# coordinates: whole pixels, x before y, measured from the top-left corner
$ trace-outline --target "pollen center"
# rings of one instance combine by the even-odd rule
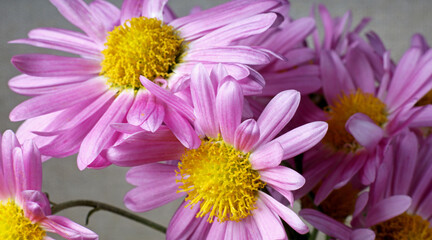
[[[255,205],[258,195],[258,190],[264,187],[265,183],[261,181],[259,173],[253,169],[249,160],[250,153],[244,153],[236,149],[231,145],[223,141],[221,137],[215,139],[210,138],[202,140],[201,146],[197,149],[187,150],[180,160],[179,167],[180,180],[183,184],[179,186],[179,192],[187,192],[186,201],[190,201],[187,206],[194,206],[199,203],[200,210],[195,217],[202,217],[209,213],[208,222],[213,222],[216,216],[219,222],[228,221],[239,221],[250,215],[252,210],[256,208]]]
[[[38,223],[32,223],[28,218],[24,216],[24,212],[22,208],[17,205],[13,200],[9,199],[6,201],[0,201],[0,239],[5,240],[14,240],[18,239],[27,240],[40,240],[45,238],[46,232],[40,227]]]
[[[328,131],[323,140],[327,144],[337,151],[340,150],[347,152],[355,152],[362,147],[361,146],[350,133],[346,132],[345,125],[348,119],[355,113],[362,113],[370,117],[377,125],[382,127],[387,121],[387,115],[386,106],[382,101],[371,94],[362,92],[360,89],[355,92],[351,93],[348,95],[344,94],[332,105],[330,105],[325,109],[328,116],[327,122],[329,127]]]
[[[107,83],[110,87],[121,89],[132,88],[136,90],[143,87],[139,79],[140,75],[144,76],[153,81],[156,77],[161,77],[165,79],[169,77],[185,50],[185,42],[174,29],[172,26],[166,25],[161,21],[155,18],[149,18],[141,17],[139,18],[133,18],[127,21],[122,25],[115,28],[107,37],[106,47],[102,52],[104,59],[101,64],[102,67],[101,74],[107,78]]]
[[[432,240],[432,229],[430,225],[429,221],[425,220],[421,217],[417,215],[412,215],[405,213],[381,223],[371,227],[371,229],[375,232],[377,240],[418,240],[422,239],[427,240]]]

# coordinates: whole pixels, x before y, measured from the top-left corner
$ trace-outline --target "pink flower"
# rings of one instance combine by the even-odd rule
[[[375,181],[377,169],[382,162],[384,150],[389,141],[403,131],[411,124],[416,123],[416,118],[420,116],[431,116],[431,110],[428,106],[416,107],[415,103],[432,88],[432,51],[426,51],[414,46],[407,51],[394,70],[392,70],[388,53],[384,54],[383,64],[384,74],[381,78],[376,78],[372,65],[360,48],[354,44],[348,50],[345,58],[341,58],[333,51],[322,50],[320,63],[323,85],[324,100],[328,105],[323,111],[310,102],[306,105],[309,112],[310,119],[323,120],[329,122],[329,130],[320,145],[305,155],[304,162],[304,175],[307,180],[307,185],[297,193],[300,197],[309,191],[321,181],[322,183],[315,197],[315,203],[318,204],[326,198],[331,191],[344,185],[356,175],[363,185],[368,185]],[[430,125],[432,121],[429,120],[424,126]]]
[[[249,65],[267,64],[270,60],[269,52],[257,48],[230,44],[235,41],[263,32],[272,26],[278,18],[277,14],[268,12],[283,3],[276,0],[254,1],[243,0],[229,2],[216,7],[179,18],[166,6],[167,0],[144,1],[140,0],[124,0],[121,11],[111,4],[102,0],[96,0],[88,5],[82,0],[51,0],[63,16],[73,24],[82,30],[85,34],[61,29],[41,28],[30,31],[28,39],[20,39],[11,42],[26,44],[68,52],[81,57],[69,57],[41,54],[27,54],[14,56],[11,61],[23,74],[10,80],[9,85],[13,91],[33,97],[14,108],[9,116],[12,121],[27,120],[18,131],[18,138],[23,139],[33,138],[44,156],[65,157],[78,152],[78,166],[81,170],[87,167],[100,168],[110,164],[98,155],[103,150],[113,145],[118,140],[119,134],[109,126],[114,123],[130,123],[149,131],[156,131],[164,121],[172,129],[178,129],[179,125],[193,120],[192,108],[184,104],[182,109],[169,105],[149,92],[140,81],[141,75],[166,89],[175,103],[184,103],[181,97],[187,93],[191,69],[197,63],[201,61],[208,70],[216,63],[222,62],[226,64],[227,71],[245,88],[263,87],[255,82],[263,82],[262,77],[256,73],[251,74]],[[173,122],[173,111],[179,111],[182,120]],[[191,139],[181,139],[185,145],[193,144]]]
[[[27,141],[22,145],[20,144],[12,131],[7,130],[1,138],[0,184],[0,239],[53,239],[47,236],[45,232],[53,232],[67,239],[83,239],[85,240],[98,239],[98,236],[93,232],[81,226],[62,216],[51,215],[51,211],[50,204],[45,194],[41,192],[42,180],[42,165],[39,151],[31,141]]]
[[[262,190],[266,185],[276,190],[293,203],[292,191],[301,187],[304,183],[303,177],[292,169],[278,165],[282,160],[299,154],[315,145],[323,136],[328,128],[325,122],[314,122],[304,125],[278,137],[278,133],[289,121],[295,112],[300,100],[300,94],[293,90],[283,91],[270,102],[257,121],[250,119],[242,121],[243,99],[242,87],[220,66],[214,68],[209,76],[203,65],[199,64],[194,68],[191,77],[191,90],[195,116],[195,131],[189,133],[199,137],[201,144],[195,149],[184,148],[167,128],[161,128],[153,134],[141,131],[135,132],[119,144],[108,149],[103,156],[118,166],[134,166],[126,176],[126,180],[137,187],[125,195],[125,203],[128,208],[138,212],[150,210],[187,195],[185,200],[172,219],[168,228],[167,239],[185,238],[192,239],[281,239],[286,238],[284,229],[279,217],[300,233],[308,232],[308,228],[291,209],[283,205]],[[121,130],[132,133],[133,129],[124,126]],[[156,162],[174,160],[167,163]]]

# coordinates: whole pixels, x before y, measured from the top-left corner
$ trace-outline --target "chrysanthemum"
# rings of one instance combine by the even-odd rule
[[[351,227],[346,226],[314,210],[302,210],[301,215],[310,223],[327,234],[338,239],[354,239],[347,236],[356,236],[360,233],[364,234],[362,239],[375,239],[379,240],[390,239],[432,239],[432,229],[431,225],[432,213],[432,195],[430,189],[432,185],[432,154],[430,147],[432,143],[432,137],[428,136],[425,140],[420,139],[411,132],[407,131],[395,138],[385,153],[385,158],[377,173],[377,180],[372,184],[369,192],[365,192],[359,196],[351,223]]]
[[[381,79],[374,77],[372,66],[357,45],[349,48],[346,59],[342,59],[333,51],[322,51],[320,61],[324,98],[327,106],[322,110],[310,103],[309,114],[314,115],[316,120],[325,120],[329,125],[329,131],[319,146],[304,156],[304,175],[308,181],[306,188],[300,190],[302,195],[312,189],[318,182],[322,183],[315,197],[315,203],[318,204],[327,197],[333,189],[343,186],[357,174],[362,184],[368,185],[375,180],[377,169],[383,158],[383,151],[388,142],[395,136],[406,128],[422,112],[430,117],[431,109],[427,107],[415,107],[416,102],[432,88],[432,51],[426,51],[414,46],[407,51],[393,71],[389,69],[390,65],[389,55],[385,53],[384,64],[385,73]]]
[[[251,74],[248,65],[268,64],[270,58],[268,52],[254,47],[233,45],[232,42],[265,31],[275,23],[279,16],[269,11],[280,5],[282,1],[272,0],[259,1],[247,0],[234,1],[184,17],[176,18],[164,1],[124,0],[121,10],[102,0],[96,0],[88,5],[82,0],[50,0],[64,17],[84,32],[80,33],[62,29],[42,28],[31,30],[28,39],[20,39],[11,42],[27,44],[63,51],[79,55],[81,57],[69,57],[41,54],[29,54],[13,56],[12,62],[23,74],[10,80],[9,85],[16,92],[33,97],[14,108],[9,116],[12,121],[27,120],[17,133],[20,139],[34,138],[43,155],[58,157],[64,157],[78,152],[78,168],[107,166],[108,162],[98,156],[101,151],[115,143],[119,135],[109,126],[113,123],[127,122],[153,132],[165,121],[171,129],[179,129],[178,125],[193,118],[191,107],[180,109],[172,108],[181,113],[182,121],[173,121],[175,117],[163,101],[154,97],[141,83],[139,77],[143,76],[173,93],[188,89],[189,77],[192,67],[198,62],[202,62],[209,70],[214,63],[224,62],[228,72],[245,88],[263,87],[254,81],[262,82],[262,77],[255,73]],[[183,132],[175,132],[186,147],[194,144]],[[184,102],[178,97],[171,101]]]
[[[53,232],[67,239],[81,239],[85,240],[98,239],[98,236],[93,232],[79,225],[64,217],[60,216],[51,215],[51,211],[50,204],[45,194],[41,192],[42,180],[42,166],[40,154],[37,148],[31,141],[27,141],[22,145],[20,144],[12,131],[7,130],[1,138],[0,180],[0,239],[8,240],[23,239],[33,239],[37,240],[46,239],[53,239],[46,235],[46,232]]]
[[[132,184],[138,186],[125,196],[125,205],[132,210],[140,212],[153,209],[186,195],[186,199],[171,220],[167,234],[168,239],[266,239],[282,239],[286,237],[279,216],[298,232],[303,233],[308,231],[307,227],[291,209],[281,204],[266,193],[267,186],[279,192],[292,203],[293,199],[291,191],[300,188],[304,183],[303,177],[292,169],[278,165],[282,160],[296,155],[310,148],[318,142],[326,132],[327,124],[323,122],[313,122],[293,130],[276,138],[275,137],[291,118],[295,112],[300,99],[300,94],[293,90],[281,92],[267,106],[257,121],[250,119],[242,121],[243,97],[242,90],[238,83],[219,66],[211,71],[210,77],[202,65],[198,65],[191,74],[191,92],[196,119],[195,132],[188,133],[199,136],[201,144],[195,149],[184,148],[167,128],[162,128],[154,133],[144,132],[136,132],[117,145],[104,152],[106,158],[118,166],[135,166],[128,172],[126,179]],[[177,160],[162,164],[157,161]],[[118,127],[125,131],[133,130],[126,127]]]

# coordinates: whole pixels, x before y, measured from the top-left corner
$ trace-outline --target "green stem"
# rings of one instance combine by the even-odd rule
[[[157,223],[151,221],[135,214],[129,212],[120,208],[104,203],[96,201],[88,200],[74,200],[58,204],[54,204],[51,209],[53,214],[72,207],[77,207],[82,206],[93,207],[93,209],[88,216],[88,217],[96,211],[100,210],[104,210],[121,216],[137,222],[147,226],[156,230],[163,233],[166,233],[167,229],[163,226]]]

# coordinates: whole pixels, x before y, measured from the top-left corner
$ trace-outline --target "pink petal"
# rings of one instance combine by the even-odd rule
[[[98,235],[90,230],[64,217],[52,215],[47,217],[45,220],[41,222],[41,226],[45,228],[48,232],[53,232],[67,239],[74,240],[93,240],[98,239]]]
[[[295,156],[308,150],[317,144],[325,135],[328,129],[328,124],[325,122],[316,121],[303,125],[292,130],[273,140],[279,142],[284,150],[283,159],[291,158]]]
[[[23,182],[25,190],[35,190],[40,191],[42,187],[42,167],[41,156],[38,149],[31,140],[28,140],[23,143],[22,148],[22,152],[24,176],[20,181]]]
[[[124,22],[133,18],[140,17],[142,12],[143,5],[145,1],[143,0],[124,0],[121,9],[121,13],[120,17],[121,23],[122,24],[126,23]]]
[[[169,0],[155,0],[151,1],[145,1],[142,7],[142,13],[141,15],[146,17],[149,18],[156,18],[160,20],[163,20],[163,11],[165,6],[168,1]]]
[[[352,231],[349,227],[333,219],[322,213],[312,209],[302,209],[299,214],[302,217],[313,226],[322,232],[328,235],[337,239],[349,239]]]
[[[200,139],[191,125],[186,118],[176,112],[176,110],[171,109],[167,108],[164,122],[177,138],[186,148],[190,149],[194,149],[199,147],[201,143]]]
[[[375,94],[375,83],[373,70],[367,58],[363,52],[357,47],[351,49],[348,52],[345,59],[346,63],[345,65],[348,71],[352,77],[356,89],[361,89],[363,93],[368,93]]]
[[[279,142],[273,141],[259,147],[251,154],[249,159],[252,165],[253,169],[257,170],[274,167],[279,165],[281,163],[283,154],[283,149]]]
[[[133,125],[138,126],[142,124],[147,117],[148,119],[148,115],[144,114],[149,96],[150,95],[148,91],[141,89],[139,89],[135,97],[134,101],[127,115],[127,122]]]
[[[356,141],[366,148],[368,151],[373,152],[376,147],[383,137],[384,133],[383,129],[374,123],[372,119],[371,119],[366,115],[362,113],[356,113],[350,117],[347,121],[345,125],[346,130],[356,139]]]
[[[259,126],[260,130],[260,139],[256,146],[258,146],[271,140],[280,132],[291,119],[296,111],[299,105],[300,99],[300,93],[294,90],[287,90],[280,93],[274,97],[266,107],[259,117],[257,122]]]
[[[4,179],[0,179],[5,182],[4,188],[6,188],[5,192],[10,194],[10,196],[14,196],[16,192],[15,190],[17,186],[15,181],[16,177],[15,178],[14,163],[14,156],[13,149],[21,147],[15,135],[11,130],[6,130],[2,136],[1,149],[1,155],[3,175]]]
[[[108,109],[84,139],[81,145],[77,160],[79,169],[82,170],[92,163],[101,152],[104,149],[108,147],[115,142],[118,133],[115,132],[115,130],[109,127],[111,123],[123,122],[129,109],[132,104],[134,95],[133,91],[122,91],[117,97]]]
[[[300,218],[296,213],[273,198],[265,193],[261,191],[259,191],[259,198],[265,203],[268,208],[279,216],[291,227],[296,231],[301,234],[305,234],[305,233],[309,232],[309,228],[307,226]]]
[[[166,117],[166,108],[164,103],[160,100],[153,96],[149,96],[147,103],[144,110],[144,115],[147,117],[141,125],[142,128],[148,131],[155,132],[160,127],[163,122],[165,117]],[[151,112],[149,111],[151,108]]]
[[[87,5],[83,0],[50,0],[52,4],[56,6],[60,13],[70,22],[85,32],[89,36],[94,40],[99,43],[104,43],[106,39],[105,38],[107,34],[106,30],[102,22],[99,18],[92,13],[90,9]]]
[[[275,186],[282,189],[289,190],[296,190],[302,187],[305,183],[305,178],[297,172],[287,167],[281,166],[277,166],[272,168],[267,169],[263,169],[259,171],[262,180],[267,183]]]
[[[375,238],[375,232],[370,229],[364,228],[360,228],[362,229],[356,229],[352,231],[351,235],[350,240],[374,240]]]
[[[100,81],[99,79],[95,79],[81,84],[73,88],[69,88],[47,95],[43,95],[32,98],[20,104],[13,109],[10,114],[10,121],[19,121],[39,116],[71,107],[95,97],[102,94],[107,88],[103,81]]]
[[[234,136],[234,144],[235,148],[236,148],[243,151],[244,152],[249,152],[255,145],[258,141],[260,136],[260,133],[258,125],[256,121],[252,119],[248,119],[240,124],[235,131]]]
[[[227,230],[227,226],[230,221],[228,221],[221,223],[217,221],[214,221],[211,225],[211,227],[208,233],[208,235],[206,239],[211,240],[224,240],[225,238],[225,234]]]
[[[388,220],[401,214],[405,212],[409,207],[411,203],[411,198],[407,196],[403,195],[396,195],[387,198],[379,202],[372,207],[368,210],[368,214],[366,217],[366,223],[368,227],[372,226],[384,221]]]
[[[262,239],[285,239],[286,235],[282,224],[279,219],[272,211],[272,210],[268,208],[264,202],[258,198],[256,205],[257,209],[253,210],[252,216],[255,223],[260,232]]]
[[[167,230],[166,236],[167,240],[172,240],[181,239],[184,237],[186,238],[195,231],[196,227],[200,223],[200,219],[196,218],[196,215],[200,209],[200,208],[196,206],[191,209],[191,207],[185,207],[189,202],[183,202],[179,207],[173,217],[172,217]]]
[[[114,27],[120,25],[120,10],[114,5],[106,1],[102,0],[93,0],[95,1],[91,2],[89,6],[94,16],[101,20],[105,27],[106,31],[112,31]]]
[[[242,90],[238,84],[234,81],[226,81],[219,89],[216,98],[216,109],[217,119],[219,123],[221,133],[224,140],[228,143],[233,144],[234,142],[234,135],[237,128],[241,121],[241,115],[243,107],[243,95]]]
[[[100,62],[95,60],[89,59],[70,57],[60,56],[41,54],[26,54],[22,55],[15,55],[11,60],[12,64],[19,70],[24,73],[32,76],[45,77],[63,77],[67,76],[88,75],[95,75],[99,73],[101,68]]]
[[[216,115],[216,103],[215,87],[213,87],[218,85],[213,85],[207,72],[202,64],[197,64],[193,70],[191,76],[191,85],[190,85],[193,104],[194,104],[194,111],[197,118],[196,122],[207,136],[214,138],[216,138],[219,132],[218,122]]]
[[[270,62],[270,58],[267,54],[260,50],[255,49],[251,47],[243,46],[222,46],[220,47],[205,48],[195,49],[191,49],[185,57],[184,59],[185,61],[200,62],[200,61],[217,63],[235,63],[253,65],[259,65],[266,64]]]

